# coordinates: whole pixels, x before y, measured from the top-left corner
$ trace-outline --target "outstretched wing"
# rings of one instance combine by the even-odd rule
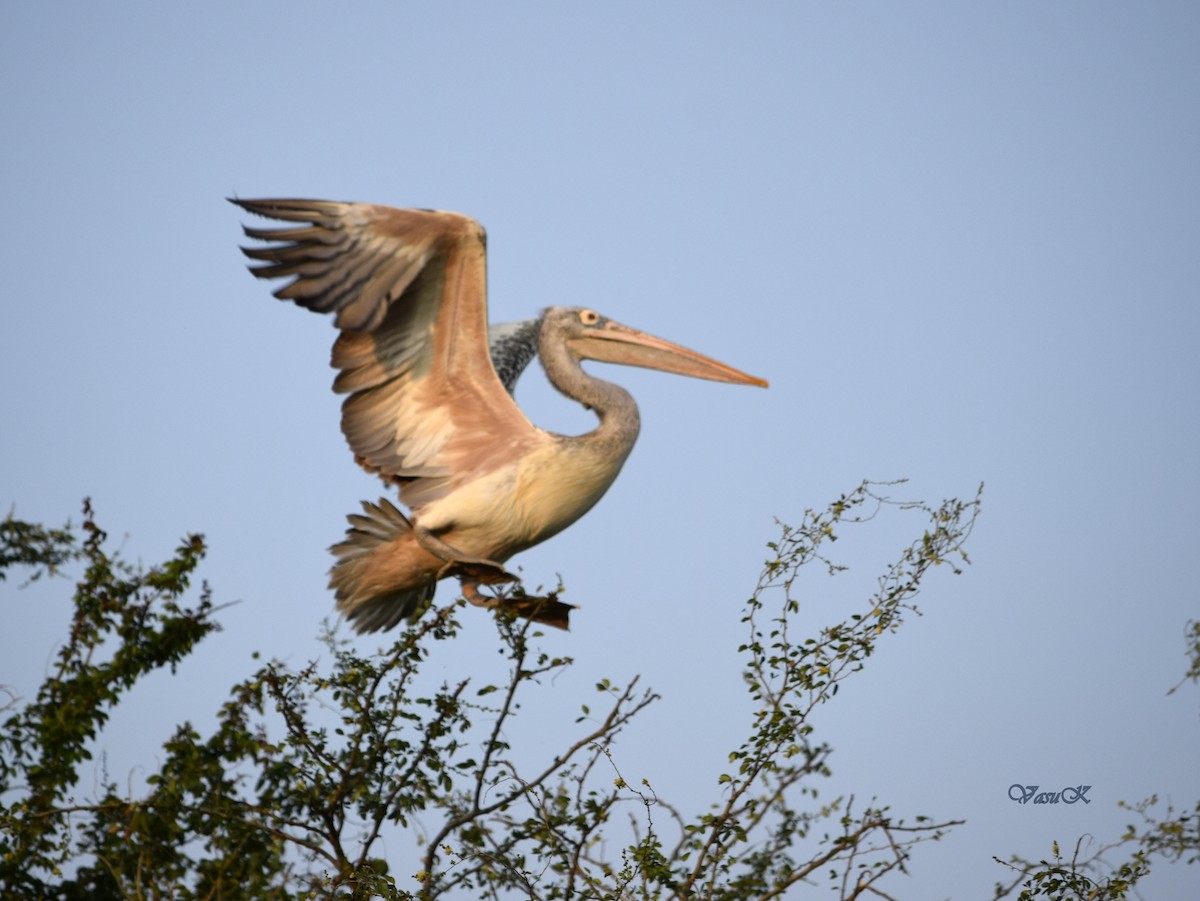
[[[497,376],[489,352],[486,300],[486,244],[484,230],[475,220],[457,213],[392,208],[370,204],[299,200],[233,200],[249,212],[302,225],[277,229],[244,228],[247,237],[273,243],[263,247],[242,248],[247,257],[264,264],[250,269],[259,278],[293,277],[274,295],[314,311],[333,314],[341,333],[333,348],[332,365],[339,370],[333,390],[350,395],[343,405],[342,429],[357,459],[367,470],[398,481],[403,501],[415,510],[464,483],[520,458],[547,439],[521,412]]]

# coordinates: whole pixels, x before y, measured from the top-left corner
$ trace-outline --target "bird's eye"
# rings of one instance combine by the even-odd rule
[[[586,325],[594,325],[600,321],[601,317],[597,312],[590,310],[582,310],[579,315],[581,322]]]

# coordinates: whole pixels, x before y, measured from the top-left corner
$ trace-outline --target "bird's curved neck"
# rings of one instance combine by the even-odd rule
[[[636,403],[630,393],[620,386],[592,376],[584,371],[577,356],[562,341],[550,340],[543,334],[539,340],[539,356],[551,384],[564,395],[582,404],[596,413],[600,420],[599,426],[585,437],[594,442],[611,446],[614,456],[620,453],[622,460],[632,447],[640,429],[640,417]]]

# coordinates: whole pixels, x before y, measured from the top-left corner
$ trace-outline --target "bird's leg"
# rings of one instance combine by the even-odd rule
[[[502,603],[502,599],[494,595],[487,595],[479,592],[479,582],[468,580],[462,580],[461,584],[463,597],[472,605],[485,608],[493,608],[498,606]]]
[[[519,581],[518,577],[508,572],[499,563],[483,558],[469,556],[441,540],[428,529],[414,523],[413,531],[419,546],[446,563],[437,575],[439,579],[452,573],[468,576],[478,583],[488,584]]]
[[[462,579],[462,596],[471,604],[479,607],[504,609],[534,621],[565,630],[569,629],[569,613],[575,606],[558,601],[555,592],[543,597],[526,596],[506,597],[482,594],[479,590],[479,583],[468,579]]]

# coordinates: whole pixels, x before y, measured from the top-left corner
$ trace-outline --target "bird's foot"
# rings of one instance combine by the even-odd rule
[[[505,610],[533,621],[565,630],[569,629],[569,612],[578,607],[557,600],[557,593],[553,592],[545,596],[530,596],[522,594],[516,597],[483,594],[478,589],[479,583],[465,580],[462,584],[464,598],[474,606]]]
[[[504,569],[500,563],[484,558],[467,555],[443,541],[429,530],[419,526],[414,526],[414,534],[421,547],[446,563],[438,572],[437,579],[452,575],[461,576],[480,584],[493,584],[519,581],[518,577]]]
[[[470,580],[477,584],[496,584],[518,582],[519,577],[509,572],[496,562],[481,558],[462,557],[456,560],[448,562],[442,567],[438,574],[438,579],[453,575]]]

